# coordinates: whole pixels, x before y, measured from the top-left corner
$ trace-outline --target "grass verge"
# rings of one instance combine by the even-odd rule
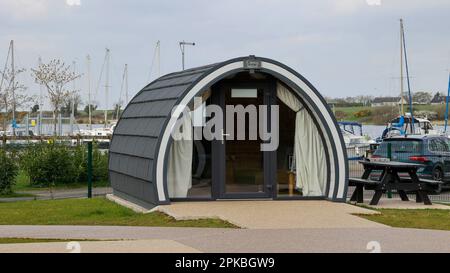
[[[439,230],[450,230],[450,210],[430,209],[411,210],[393,209],[375,209],[382,214],[376,215],[358,215],[358,216],[366,219],[393,227],[406,228],[428,229]]]
[[[206,219],[179,221],[163,213],[156,212],[145,214],[140,214],[112,202],[103,198],[95,198],[91,199],[76,199],[26,201],[9,203],[0,203],[0,225],[102,225],[125,226],[148,226],[171,227],[198,227],[221,228],[235,228],[237,227],[228,222],[218,219]]]
[[[0,194],[0,198],[12,198],[29,197],[35,197],[35,195],[28,193],[12,193],[8,194]]]
[[[0,238],[0,244],[13,244],[32,243],[42,243],[61,242],[68,242],[75,241],[79,242],[81,241],[85,241],[87,240],[71,239],[43,239],[25,238]],[[95,240],[88,240],[91,241],[97,241]]]

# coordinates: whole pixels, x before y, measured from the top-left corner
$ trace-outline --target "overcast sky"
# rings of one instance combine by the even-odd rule
[[[254,55],[276,59],[292,67],[312,82],[324,96],[339,97],[362,95],[396,95],[399,91],[399,18],[404,17],[413,91],[446,91],[450,61],[450,0],[444,0],[258,0],[151,0],[0,0],[0,67],[4,65],[10,39],[15,39],[18,66],[29,68],[36,65],[40,55],[44,62],[54,58],[61,58],[69,64],[76,60],[76,69],[81,73],[85,73],[87,53],[91,55],[92,85],[95,91],[103,60],[105,47],[111,48],[112,57],[111,74],[112,96],[110,100],[111,104],[118,101],[124,63],[129,64],[129,84],[130,94],[135,94],[147,83],[156,42],[161,40],[161,60],[162,74],[181,70],[181,56],[178,44],[179,40],[194,41],[197,46],[187,48],[186,65],[192,67],[220,61],[239,56]],[[39,89],[27,70],[22,79],[36,95]],[[86,99],[86,81],[83,77],[76,84]],[[103,100],[104,94],[101,88],[95,96],[97,101]]]

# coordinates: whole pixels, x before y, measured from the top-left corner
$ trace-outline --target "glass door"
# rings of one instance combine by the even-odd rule
[[[224,118],[223,140],[217,142],[218,148],[220,152],[219,171],[219,198],[223,199],[252,198],[269,198],[272,194],[272,185],[268,175],[271,163],[269,153],[261,151],[261,144],[263,143],[259,135],[260,119],[267,124],[268,118],[264,115],[260,115],[258,106],[266,104],[270,100],[266,86],[246,84],[248,85],[236,84],[238,85],[229,84],[231,85],[223,85],[220,89],[220,102]]]

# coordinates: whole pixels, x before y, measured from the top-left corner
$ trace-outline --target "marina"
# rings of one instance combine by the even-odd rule
[[[216,1],[0,0],[0,205],[0,253],[167,253],[164,257],[147,255],[151,266],[167,271],[244,272],[281,271],[285,268],[306,269],[300,253],[329,253],[450,252],[450,46],[449,23],[450,0],[415,1],[400,0],[278,1],[238,0]],[[39,263],[29,263],[35,270],[42,266],[44,259]],[[204,253],[199,257],[189,257],[182,253]],[[101,263],[104,268],[116,263],[112,260]],[[366,264],[386,263],[378,258]]]

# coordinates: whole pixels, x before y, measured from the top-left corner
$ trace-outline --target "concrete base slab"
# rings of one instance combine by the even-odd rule
[[[402,201],[399,199],[382,199],[380,200],[378,205],[374,206],[370,206],[370,199],[365,199],[364,201],[364,205],[375,209],[437,209],[450,210],[450,206],[441,204],[433,203],[433,205],[425,205],[422,203],[417,203],[414,201]]]
[[[384,225],[363,219],[351,214],[378,214],[378,212],[344,203],[335,203],[327,201],[271,201],[225,201],[203,202],[174,202],[170,205],[159,206],[155,209],[173,217],[178,220],[187,220],[207,218],[219,218],[243,228],[256,229],[284,229],[307,228],[366,228],[387,227]]]
[[[134,203],[128,201],[117,196],[118,195],[111,194],[107,194],[106,197],[109,200],[120,205],[128,208],[138,213],[149,213],[155,210],[156,209],[153,209],[149,210],[145,208]]]
[[[83,242],[63,242],[41,243],[4,244],[0,244],[0,253],[197,253],[201,251],[172,240],[155,240],[120,241]]]

